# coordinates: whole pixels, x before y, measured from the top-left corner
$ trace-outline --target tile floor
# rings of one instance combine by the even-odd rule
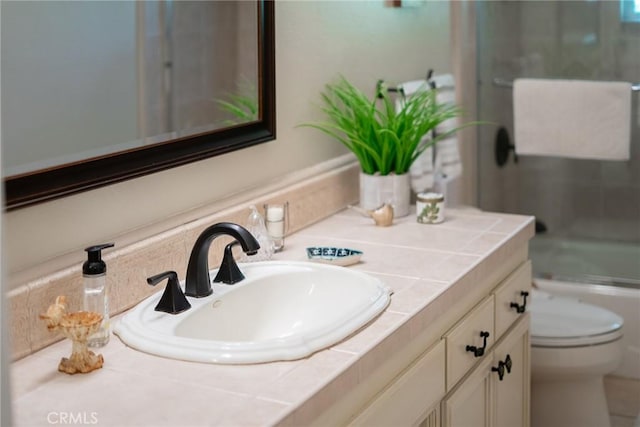
[[[605,387],[609,408],[611,423],[611,427],[640,427],[640,380],[631,379],[613,376],[607,376],[605,379]]]

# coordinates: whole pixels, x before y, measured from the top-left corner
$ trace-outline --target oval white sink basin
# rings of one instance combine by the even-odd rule
[[[307,262],[266,261],[238,265],[246,278],[235,285],[213,284],[214,294],[204,298],[187,298],[193,307],[184,313],[173,315],[153,310],[161,297],[161,291],[148,298],[123,316],[114,328],[114,332],[129,346],[156,355],[183,360],[214,363],[243,364],[298,359],[339,342],[363,326],[383,311],[389,303],[391,291],[380,280],[361,272],[340,267]]]

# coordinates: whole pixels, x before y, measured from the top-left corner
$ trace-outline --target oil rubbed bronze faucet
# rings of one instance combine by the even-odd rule
[[[227,222],[221,222],[213,225],[204,230],[200,235],[196,241],[191,252],[188,265],[185,284],[185,295],[199,298],[208,296],[212,293],[211,282],[209,273],[208,256],[209,249],[213,240],[217,237],[223,235],[228,235],[236,239],[241,246],[243,251],[248,255],[254,255],[258,252],[260,245],[253,235],[246,229],[238,224]],[[225,277],[218,274],[217,281],[229,284],[239,281],[232,277]]]

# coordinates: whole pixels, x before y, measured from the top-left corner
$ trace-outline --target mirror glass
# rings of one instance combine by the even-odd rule
[[[265,64],[269,36],[265,14],[270,2],[234,0],[210,1],[161,0],[152,1],[3,1],[1,15],[2,157],[8,208],[14,206],[15,197],[41,201],[158,170],[141,164],[160,161],[164,168],[210,156],[255,142],[255,132],[265,120],[265,102],[273,99],[264,93],[269,81]],[[111,161],[113,168],[130,167],[125,171],[110,170],[104,178],[95,170],[87,178],[79,164],[99,168],[106,165],[88,163],[136,152],[145,152],[145,159],[122,158],[120,162]],[[44,171],[56,171],[57,190],[33,189],[38,195],[15,195],[25,185],[44,186]],[[188,153],[171,155],[170,146],[180,143]],[[76,167],[71,176],[63,172],[69,167]],[[242,129],[253,129],[253,136],[247,135]],[[156,158],[162,151],[164,158]]]

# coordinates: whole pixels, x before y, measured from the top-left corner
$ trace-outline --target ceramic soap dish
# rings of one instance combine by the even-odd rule
[[[306,248],[308,259],[315,262],[323,263],[341,266],[347,266],[359,262],[363,252],[356,250],[346,248],[330,247],[309,247]]]

